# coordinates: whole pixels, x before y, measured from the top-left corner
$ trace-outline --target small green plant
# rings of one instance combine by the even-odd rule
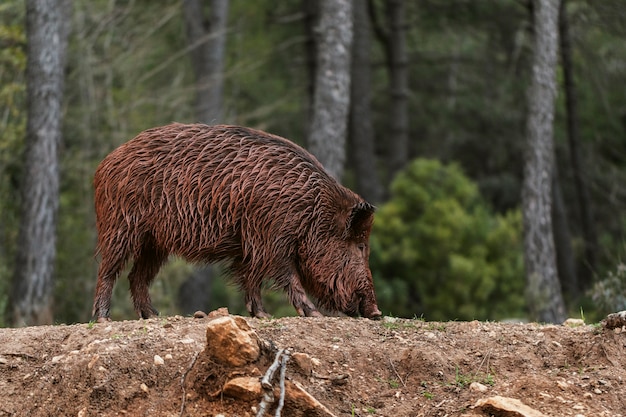
[[[428,324],[427,329],[432,331],[433,330],[444,332],[446,331],[446,327],[445,323],[442,323],[432,322]]]
[[[390,388],[394,389],[399,388],[400,384],[399,381],[393,378],[389,379],[386,380],[380,377],[375,377],[376,381],[382,384],[388,385]]]
[[[488,373],[485,377],[483,381],[486,385],[493,386],[495,385],[495,381],[494,376],[490,373]]]
[[[423,396],[423,397],[429,400],[432,400],[434,398],[434,394],[431,393],[427,391],[426,391],[422,394]]]
[[[94,320],[92,320],[88,322],[87,327],[89,329],[93,329],[95,327],[96,321]]]
[[[461,387],[465,387],[473,382],[473,378],[469,375],[466,375],[460,372],[460,370],[458,366],[456,366],[455,375],[455,385],[457,385]]]
[[[366,409],[366,412],[370,414],[374,414],[376,411],[374,407],[370,406],[366,406],[365,411]]]
[[[486,385],[493,386],[495,385],[495,378],[492,373],[488,373],[481,379],[477,373],[473,374],[463,374],[460,370],[458,366],[456,366],[454,385],[461,387],[469,386],[473,382],[479,382]]]

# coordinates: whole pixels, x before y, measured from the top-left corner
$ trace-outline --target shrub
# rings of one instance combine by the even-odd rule
[[[516,211],[501,215],[494,214],[482,199],[475,184],[465,176],[457,165],[443,165],[435,160],[417,159],[396,177],[391,186],[391,199],[378,209],[371,239],[372,252],[370,262],[377,288],[379,305],[385,313],[406,317],[423,316],[430,320],[470,319],[499,319],[524,315],[524,283],[520,212]]]

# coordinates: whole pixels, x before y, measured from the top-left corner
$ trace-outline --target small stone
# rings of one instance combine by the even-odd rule
[[[596,388],[592,391],[596,394],[602,394],[602,391],[600,389]]]
[[[526,405],[517,399],[499,396],[495,396],[489,398],[478,400],[475,405],[475,407],[485,411],[491,415],[518,415],[522,417],[546,417],[546,415]]]
[[[307,376],[311,374],[314,368],[319,361],[313,358],[307,354],[298,352],[294,352],[291,356],[291,358],[295,363],[300,370]]]
[[[196,311],[195,313],[194,311],[193,317],[199,319],[206,318],[207,316],[207,314],[205,312],[201,311]]]
[[[140,388],[143,392],[148,393],[149,390],[146,384],[145,383],[141,383]]]
[[[223,388],[223,392],[226,396],[246,401],[256,400],[262,396],[263,390],[260,381],[258,377],[238,377],[226,382]]]
[[[95,354],[88,364],[88,366],[87,364],[88,369],[92,369],[95,365],[99,358],[100,357],[99,354]]]
[[[165,359],[168,360],[172,360],[173,358],[173,356],[172,355],[168,353],[167,355],[166,353]]]
[[[479,392],[485,392],[489,389],[485,385],[478,382],[472,382],[469,387],[470,389],[471,390]]]
[[[208,313],[207,317],[210,318],[220,317],[224,317],[229,316],[229,312],[227,308],[226,307],[222,307]]]
[[[562,389],[563,390],[567,390],[569,387],[569,385],[564,381],[557,381],[556,383],[558,387]]]
[[[80,410],[79,411],[77,415],[79,416],[77,417],[86,417],[87,415],[87,407],[85,407]]]
[[[159,365],[163,365],[165,363],[163,358],[162,357],[158,355],[154,355],[154,364],[158,366]]]
[[[584,320],[581,319],[569,318],[563,322],[563,325],[569,327],[573,328],[578,327],[586,325],[585,324]]]
[[[285,388],[285,396],[288,401],[294,404],[296,408],[303,411],[305,415],[313,415],[323,417],[334,417],[335,415],[309,393],[296,381],[286,381]]]

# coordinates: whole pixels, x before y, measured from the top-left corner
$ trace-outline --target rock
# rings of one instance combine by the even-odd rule
[[[258,377],[238,377],[226,382],[223,388],[223,394],[230,397],[247,401],[260,399],[263,393],[260,381]]]
[[[164,363],[164,359],[158,355],[154,355],[154,364],[158,366],[159,365],[163,365]]]
[[[498,396],[478,400],[473,408],[478,408],[490,415],[497,415],[503,417],[547,417],[546,415],[524,404],[519,399]]]
[[[573,328],[578,327],[586,325],[585,324],[584,320],[581,319],[569,318],[563,322],[563,325],[569,327]]]
[[[299,416],[328,417],[334,417],[336,416],[315,398],[307,392],[304,389],[300,384],[296,382],[286,381],[285,388],[285,402],[298,412],[292,410],[291,416],[295,417]],[[276,397],[277,392],[275,392]],[[303,414],[298,414],[300,412]]]
[[[222,317],[229,316],[229,312],[227,308],[225,307],[221,307],[223,308],[219,308],[208,313],[207,317],[210,318]]]
[[[211,358],[220,363],[229,366],[239,367],[258,359],[260,352],[258,336],[242,317],[233,317],[228,316],[216,318],[209,322],[207,327],[206,334],[207,341],[206,346],[206,351]]]
[[[193,317],[196,318],[200,319],[208,317],[207,316],[207,314],[205,312],[201,311],[196,311],[195,313],[194,311]]]
[[[478,382],[472,382],[469,387],[470,389],[471,390],[479,392],[486,392],[488,389],[488,387]]]
[[[617,329],[626,326],[626,311],[622,311],[610,314],[601,322],[603,326],[609,329]]]
[[[315,367],[320,363],[318,359],[313,358],[307,354],[298,352],[294,352],[296,353],[291,354],[291,358],[299,369],[301,370],[304,375],[309,376],[312,372]]]

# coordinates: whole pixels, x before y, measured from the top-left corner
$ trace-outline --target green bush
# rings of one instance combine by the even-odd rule
[[[443,165],[435,160],[417,159],[397,176],[391,187],[391,198],[377,212],[371,239],[372,252],[370,262],[376,285],[380,308],[387,314],[407,317],[422,316],[430,320],[445,320],[498,319],[524,316],[524,287],[521,216],[518,210],[502,216],[493,214],[481,197],[475,184],[465,176],[457,165]]]

